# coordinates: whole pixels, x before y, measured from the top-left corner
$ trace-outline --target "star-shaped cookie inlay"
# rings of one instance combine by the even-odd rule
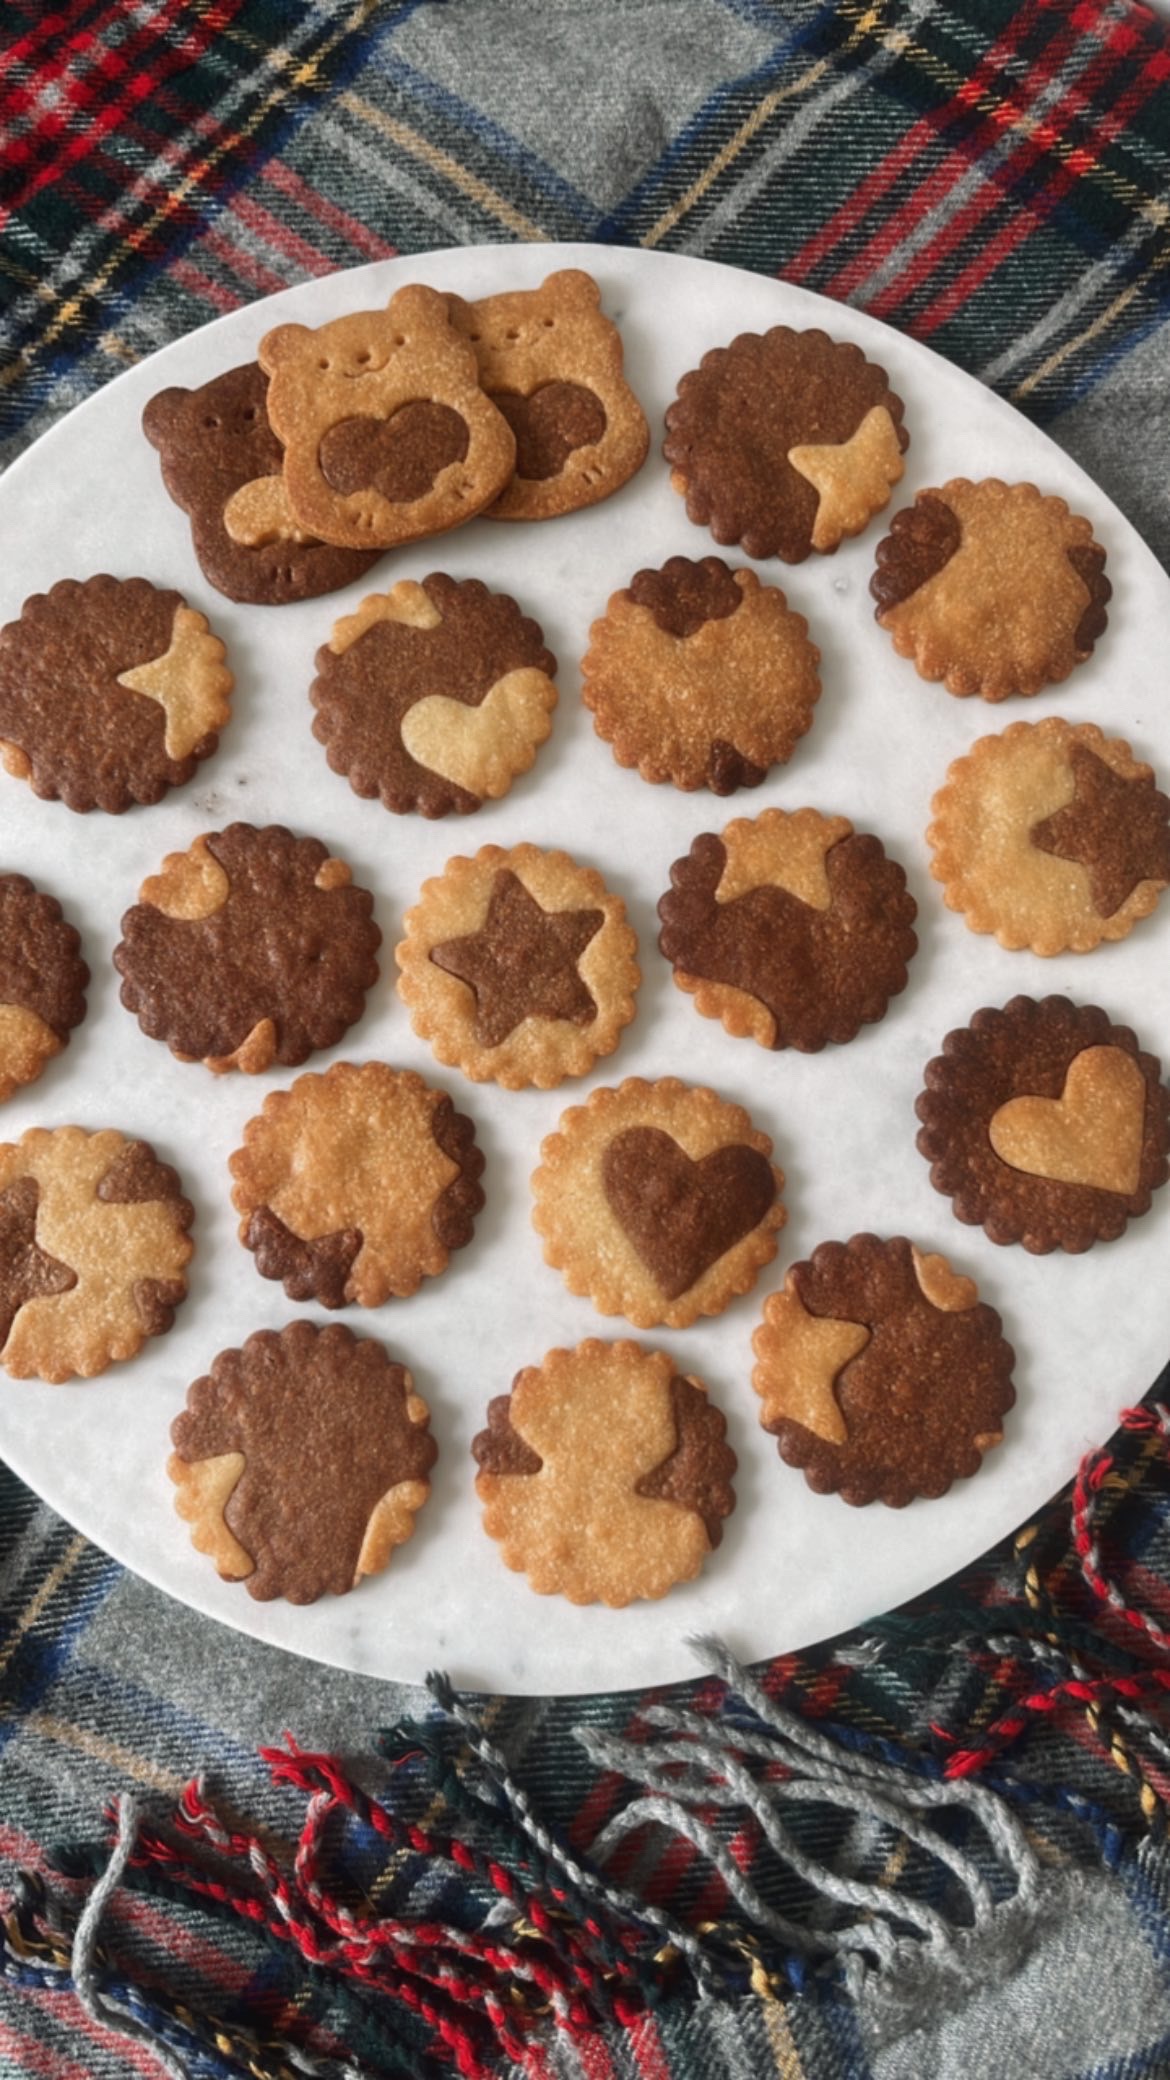
[[[22,1176],[0,1194],[0,1350],[6,1344],[15,1316],[28,1301],[69,1291],[78,1284],[76,1271],[40,1249],[36,1241],[36,1225],[39,1191],[35,1178]]]
[[[469,986],[476,998],[475,1037],[482,1046],[497,1047],[528,1017],[588,1024],[597,1016],[597,1006],[576,965],[605,920],[601,909],[545,911],[512,870],[505,868],[496,873],[485,919],[478,932],[435,944],[430,953],[431,962]]]
[[[175,614],[170,646],[164,653],[118,675],[118,684],[158,702],[165,714],[165,748],[168,759],[184,760],[207,734],[222,727],[231,713],[226,699],[234,681],[223,663],[224,645],[211,634],[205,616],[181,604]]]
[[[1074,744],[1069,751],[1076,791],[1072,803],[1031,827],[1030,840],[1038,850],[1084,865],[1089,873],[1091,900],[1099,915],[1111,918],[1142,881],[1170,884],[1170,800],[1154,787],[1152,775],[1122,776],[1083,744]]]
[[[845,1444],[848,1434],[835,1393],[835,1382],[844,1368],[870,1342],[871,1332],[866,1325],[843,1319],[810,1315],[795,1291],[787,1287],[769,1301],[765,1327],[756,1333],[755,1348],[760,1361],[752,1381],[762,1400],[761,1423],[771,1429],[783,1419],[796,1421],[819,1437],[834,1444]]]

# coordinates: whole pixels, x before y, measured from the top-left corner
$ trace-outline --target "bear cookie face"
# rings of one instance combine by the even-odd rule
[[[450,326],[445,297],[420,284],[398,290],[385,310],[351,313],[313,330],[300,324],[284,324],[266,335],[259,348],[260,363],[270,376],[269,419],[284,448],[283,481],[297,523],[335,545],[363,549],[394,546],[461,525],[492,503],[512,475],[516,446],[508,423],[480,388],[474,349]]]
[[[471,304],[452,294],[447,300],[452,323],[476,350],[481,385],[507,419],[516,439],[516,473],[487,516],[494,519],[527,520],[550,518],[597,503],[621,487],[640,468],[648,452],[649,430],[641,407],[623,376],[622,340],[614,323],[601,311],[599,285],[582,270],[568,269],[551,274],[537,290],[505,292]]]
[[[242,604],[273,605],[321,596],[362,578],[377,558],[378,551],[341,549],[306,532],[293,517],[282,480],[283,450],[270,425],[266,405],[268,379],[257,363],[251,361],[224,372],[196,389],[173,386],[150,398],[142,416],[143,431],[158,451],[164,483],[171,498],[189,516],[194,551],[206,580],[222,594]]]

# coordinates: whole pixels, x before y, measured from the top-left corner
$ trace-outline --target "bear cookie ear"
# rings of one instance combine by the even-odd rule
[[[147,403],[142,414],[142,429],[148,441],[157,448],[161,447],[179,423],[185,403],[193,393],[188,389],[175,385],[155,395]]]
[[[569,307],[584,309],[595,309],[600,307],[601,291],[596,281],[584,271],[576,269],[563,269],[555,272],[544,280],[539,294],[552,296],[557,302]]]
[[[260,344],[257,357],[265,373],[272,374],[281,362],[296,358],[313,338],[312,329],[300,323],[287,323],[277,327],[265,335]]]

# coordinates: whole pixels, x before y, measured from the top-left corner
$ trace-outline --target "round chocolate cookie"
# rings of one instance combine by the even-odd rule
[[[551,729],[556,661],[544,645],[542,631],[508,595],[491,593],[479,580],[457,581],[437,572],[421,581],[402,580],[385,595],[373,595],[335,626],[329,643],[320,649],[310,697],[315,708],[314,735],[324,745],[330,766],[362,797],[377,797],[393,812],[417,811],[428,817],[471,812],[506,793],[516,775],[528,770]]]
[[[1018,995],[1002,1009],[979,1010],[967,1027],[948,1034],[941,1055],[928,1064],[916,1109],[922,1123],[917,1146],[930,1163],[932,1184],[952,1200],[958,1220],[983,1227],[995,1244],[1020,1243],[1039,1255],[1059,1248],[1074,1254],[1122,1235],[1128,1220],[1149,1211],[1152,1192],[1167,1181],[1170,1143],[1170,1095],[1162,1085],[1160,1062],[1141,1050],[1131,1029],[1113,1025],[1105,1012],[1055,995],[1039,1001]]]
[[[846,1243],[826,1242],[788,1272],[783,1290],[766,1301],[763,1325],[755,1332],[753,1385],[761,1400],[760,1423],[776,1438],[783,1461],[804,1471],[809,1487],[859,1506],[878,1500],[897,1509],[917,1497],[939,1497],[958,1479],[976,1473],[984,1453],[1002,1440],[1004,1416],[1015,1401],[1012,1350],[1004,1339],[999,1314],[979,1300],[973,1280],[956,1275],[942,1255],[924,1255],[908,1241],[861,1234]]]
[[[812,550],[831,554],[844,538],[858,534],[888,502],[891,487],[903,474],[902,454],[908,445],[901,400],[890,389],[884,369],[868,361],[857,346],[836,342],[820,330],[796,331],[780,325],[762,335],[742,334],[727,347],[712,350],[679,383],[677,401],[667,410],[664,455],[673,467],[672,484],[685,496],[690,519],[709,528],[719,544],[740,544],[751,557],[803,561]]]
[[[808,808],[791,813],[770,808],[754,820],[736,819],[720,835],[702,834],[671,870],[672,889],[659,902],[661,952],[673,963],[677,987],[694,996],[700,1014],[721,1020],[729,1034],[753,1037],[761,1046],[812,1052],[853,1039],[862,1025],[882,1019],[891,998],[907,986],[907,964],[918,946],[913,924],[917,911],[901,870],[873,835],[856,833],[845,817],[826,817]]]
[[[377,948],[381,940],[369,891],[353,885],[350,869],[315,838],[299,838],[280,825],[262,829],[238,823],[196,839],[186,853],[168,855],[160,873],[143,883],[138,904],[126,913],[114,961],[123,978],[121,1000],[152,1038],[164,1040],[179,1060],[200,1061],[217,1073],[235,1068],[257,1073],[276,1063],[296,1067],[315,1049],[333,1046],[362,1014],[366,992],[378,978]]]
[[[437,1455],[426,1405],[414,1391],[411,1375],[375,1342],[357,1339],[339,1323],[322,1329],[300,1321],[279,1332],[257,1332],[239,1349],[225,1350],[188,1390],[187,1407],[171,1424],[174,1453],[168,1463],[178,1513],[192,1525],[192,1541],[226,1579],[243,1580],[257,1601],[282,1596],[296,1605],[347,1592],[365,1575],[384,1569],[394,1548],[411,1537],[416,1514],[429,1495],[428,1475]]]
[[[73,810],[121,813],[133,803],[150,804],[192,777],[199,762],[211,755],[230,713],[228,697],[234,680],[224,664],[225,646],[177,592],[160,590],[144,579],[98,575],[84,582],[64,580],[26,602],[18,620],[0,629],[0,759],[11,774],[27,781],[42,799],[61,799]]]
[[[59,904],[18,873],[0,873],[0,1102],[37,1078],[49,1061],[66,1046],[71,1032],[84,1018],[89,970],[80,956],[80,939],[75,929],[65,921]]]

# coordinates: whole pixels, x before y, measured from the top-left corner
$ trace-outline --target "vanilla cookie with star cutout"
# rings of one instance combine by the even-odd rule
[[[398,987],[417,1033],[428,1041],[440,1063],[461,1068],[473,1081],[494,1081],[506,1088],[553,1087],[566,1077],[580,1075],[617,1046],[621,1032],[633,1017],[640,972],[635,959],[636,941],[621,900],[609,891],[598,872],[579,866],[567,854],[522,844],[508,850],[486,845],[474,857],[449,860],[441,876],[424,882],[419,901],[405,918],[406,938],[395,951],[401,972]]]

